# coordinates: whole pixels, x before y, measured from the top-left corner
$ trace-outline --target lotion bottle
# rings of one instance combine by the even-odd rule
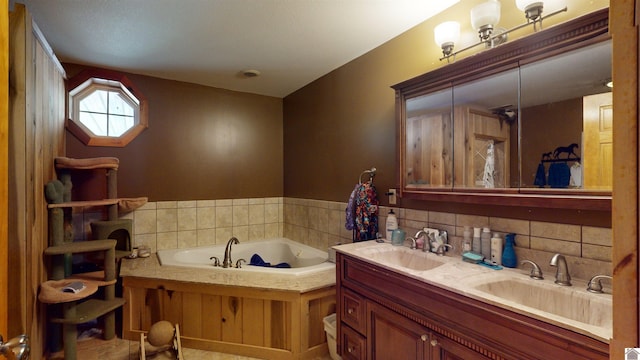
[[[388,213],[385,226],[386,234],[386,240],[390,242],[392,241],[392,234],[394,230],[398,229],[398,221],[396,216],[392,208]]]
[[[473,232],[472,251],[477,254],[481,254],[481,240],[480,238],[482,229],[474,227]]]
[[[491,233],[490,228],[486,227],[482,229],[481,240],[481,253],[484,257],[487,260],[491,258]]]
[[[467,252],[472,250],[472,244],[471,246],[472,240],[472,231],[470,227],[465,225],[463,233],[463,243],[462,248],[463,246],[463,252]]]
[[[493,237],[491,239],[491,261],[495,262],[496,264],[501,265],[502,263],[503,244],[502,239],[498,233],[494,233]]]

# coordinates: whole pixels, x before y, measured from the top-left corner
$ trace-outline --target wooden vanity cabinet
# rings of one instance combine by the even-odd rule
[[[608,359],[608,344],[569,330],[461,295],[338,252],[337,257],[338,313],[338,351],[344,359],[386,359],[475,360],[498,359],[538,360],[559,359]],[[353,322],[353,314],[364,313],[363,317]]]

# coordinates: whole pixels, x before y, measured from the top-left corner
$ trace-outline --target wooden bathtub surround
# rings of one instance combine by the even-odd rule
[[[182,344],[187,347],[268,359],[311,359],[328,353],[322,319],[335,311],[335,286],[329,286],[305,292],[198,283],[172,280],[143,278],[127,275],[123,280],[125,304],[123,318],[123,339],[136,340],[157,321],[164,320],[180,325]]]

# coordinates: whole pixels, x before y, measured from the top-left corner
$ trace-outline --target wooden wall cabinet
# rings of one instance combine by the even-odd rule
[[[338,351],[344,359],[428,359],[433,360],[456,359],[473,360],[496,359],[540,360],[557,359],[608,359],[608,344],[562,328],[443,289],[338,252],[337,256],[338,284],[337,318],[338,322]],[[351,315],[361,313],[365,316],[356,319]]]

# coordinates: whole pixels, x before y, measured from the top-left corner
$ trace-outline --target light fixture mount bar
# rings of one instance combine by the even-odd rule
[[[536,20],[532,22],[527,22],[519,25],[500,33],[492,34],[483,41],[482,40],[478,42],[444,56],[438,59],[441,61],[448,58],[453,57],[460,53],[475,47],[479,45],[485,44],[491,44],[495,42],[496,44],[500,44],[500,41],[494,41],[505,36],[509,33],[533,24],[534,26],[534,30],[536,30],[536,22],[542,23],[543,20],[551,17],[563,12],[565,12],[569,9],[565,6],[564,8],[552,12],[545,16],[541,16]]]

